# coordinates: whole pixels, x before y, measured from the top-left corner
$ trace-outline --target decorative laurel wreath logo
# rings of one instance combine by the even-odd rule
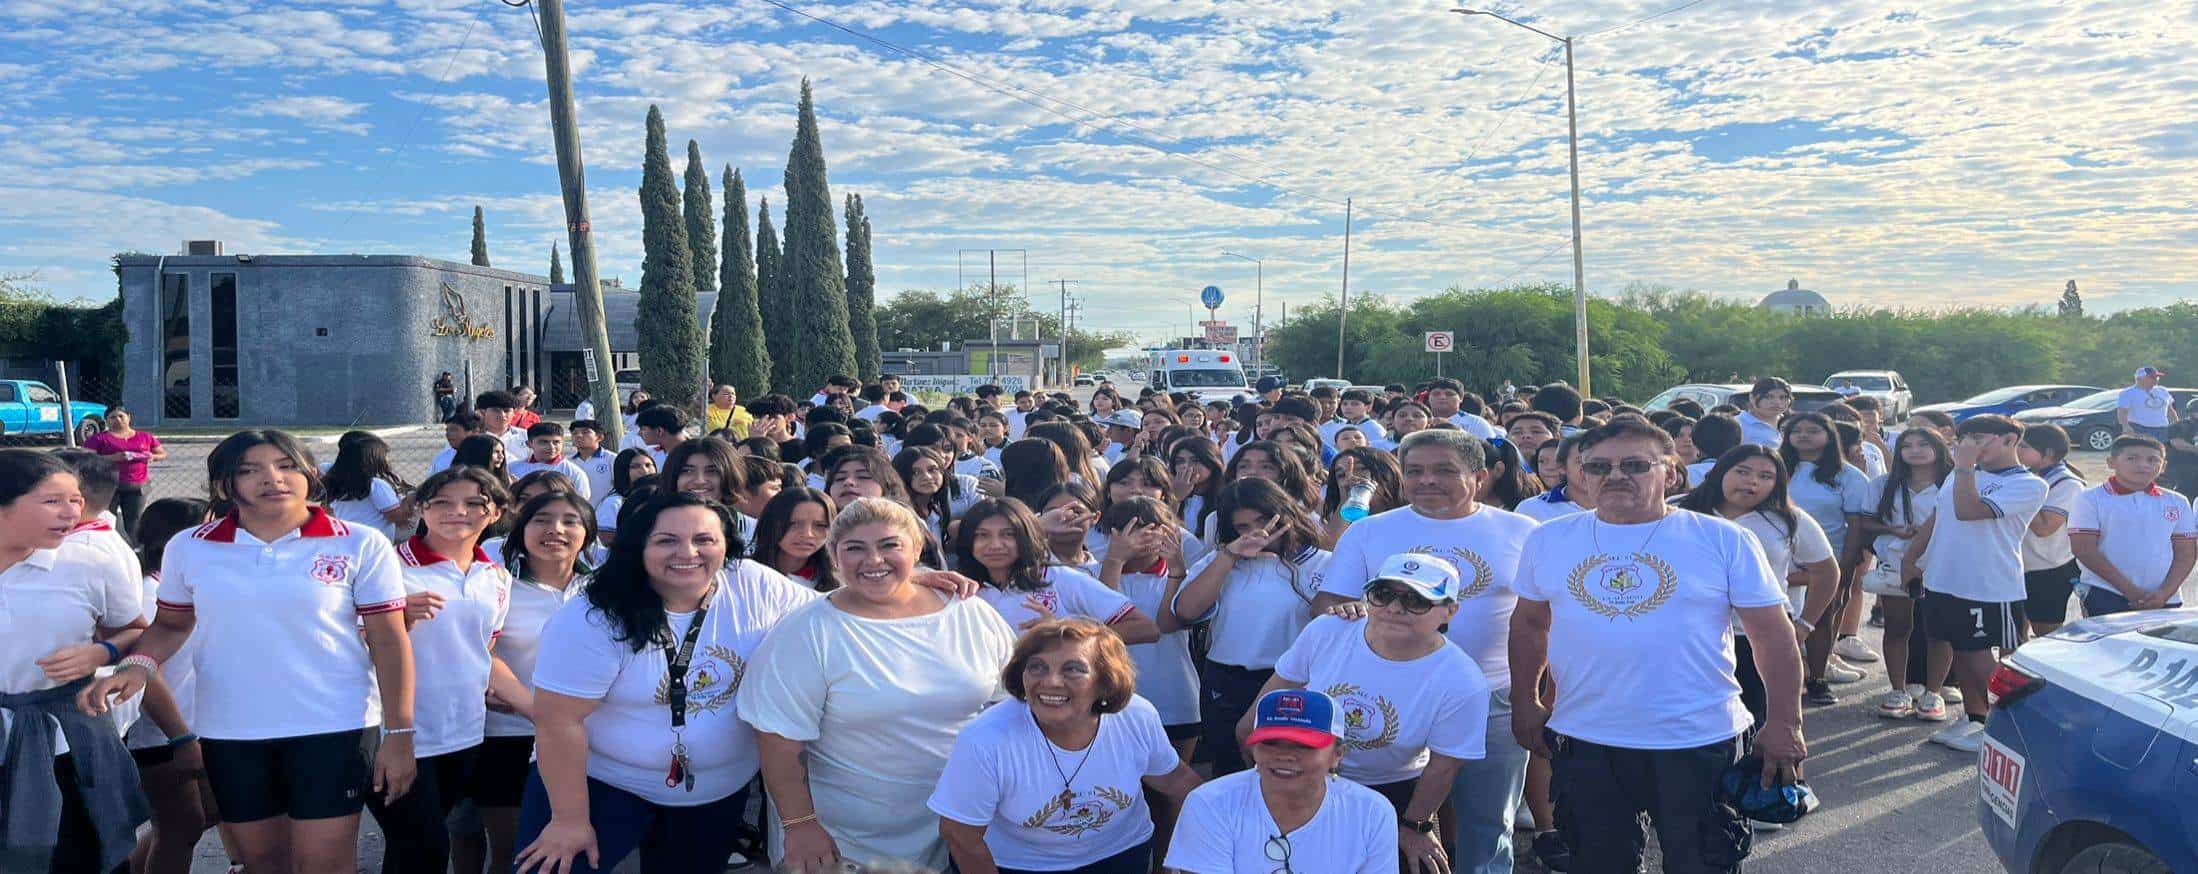
[[[1342,738],[1345,749],[1372,750],[1385,748],[1395,743],[1400,733],[1400,718],[1397,710],[1386,698],[1378,695],[1372,697],[1371,706],[1380,713],[1382,724],[1379,735],[1371,739]],[[1367,709],[1369,705],[1363,689],[1355,684],[1337,683],[1328,687],[1324,692],[1341,705],[1348,735],[1367,728]]]
[[[1105,827],[1118,812],[1127,810],[1135,801],[1126,791],[1110,786],[1099,786],[1094,789],[1095,799],[1078,803],[1065,792],[1049,798],[1047,804],[1024,820],[1022,824],[1025,828],[1042,828],[1063,836],[1074,837]],[[1057,817],[1061,817],[1060,821],[1051,821]]]
[[[730,704],[744,677],[746,662],[731,649],[717,644],[706,644],[701,647],[703,658],[697,658],[688,675],[689,694],[687,708],[689,716],[715,712]],[[669,676],[659,678],[654,698],[657,704],[669,704]],[[711,659],[723,664],[710,664]]]
[[[1677,574],[1666,562],[1654,555],[1636,552],[1627,556],[1632,562],[1651,571],[1657,578],[1655,588],[1644,598],[1625,606],[1614,605],[1589,592],[1589,575],[1613,560],[1612,556],[1600,553],[1593,555],[1575,567],[1569,576],[1568,589],[1573,598],[1588,610],[1606,618],[1636,619],[1653,612],[1669,600],[1677,592]],[[1621,572],[1598,584],[1613,594],[1624,596],[1632,594],[1643,583],[1632,574]]]

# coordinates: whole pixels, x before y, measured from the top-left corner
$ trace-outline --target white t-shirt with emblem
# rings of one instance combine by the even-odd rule
[[[709,603],[686,676],[687,710],[683,736],[696,784],[693,791],[665,786],[674,742],[667,692],[667,654],[659,642],[635,651],[630,643],[615,639],[610,621],[583,596],[571,599],[551,617],[544,630],[532,681],[538,690],[601,702],[585,720],[589,741],[588,776],[652,802],[669,806],[694,806],[721,800],[740,790],[759,772],[760,760],[754,737],[736,714],[735,700],[765,634],[785,617],[818,598],[815,593],[754,561],[731,561]],[[666,613],[672,641],[682,641],[696,614]]]
[[[1351,621],[1323,615],[1313,620],[1274,668],[1276,676],[1330,696],[1345,719],[1344,753],[1339,774],[1369,787],[1415,779],[1428,764],[1431,752],[1465,760],[1483,759],[1491,688],[1462,650],[1446,645],[1411,661],[1394,661],[1377,654],[1365,638],[1370,620]]]
[[[2099,548],[2109,562],[2136,585],[2154,591],[2164,583],[2173,560],[2173,546],[2176,541],[2198,540],[2198,514],[2182,494],[2156,485],[2145,491],[2125,491],[2111,478],[2105,483],[2080,492],[2067,526],[2068,532],[2095,534],[2099,539]],[[2080,584],[2119,594],[2119,590],[2086,566],[2081,571]],[[2180,602],[2179,595],[2171,600],[2171,607]]]
[[[2117,408],[2128,411],[2129,422],[2134,425],[2163,428],[2170,424],[2169,413],[2173,403],[2172,393],[2165,387],[2157,385],[2148,390],[2134,384],[2123,389],[2117,397]]]
[[[1272,554],[1262,553],[1251,559],[1236,560],[1213,607],[1194,622],[1211,622],[1208,659],[1227,665],[1258,670],[1271,668],[1312,618],[1311,601],[1318,592],[1319,575],[1330,557],[1330,552],[1309,547],[1301,553],[1294,569]],[[1197,578],[1220,554],[1218,550],[1193,563],[1186,584]]]
[[[1399,870],[1399,841],[1395,807],[1376,791],[1341,777],[1328,777],[1321,806],[1309,821],[1284,835],[1264,801],[1259,770],[1251,769],[1212,780],[1190,792],[1177,821],[1164,863],[1167,869],[1194,874],[1243,874],[1281,870],[1281,863],[1269,857],[1269,842],[1277,836],[1287,839],[1290,871],[1327,874],[1396,874]]]
[[[1518,599],[1511,585],[1526,536],[1538,523],[1532,518],[1483,503],[1473,514],[1457,519],[1437,519],[1420,514],[1409,505],[1373,515],[1352,524],[1342,535],[1319,581],[1321,591],[1356,600],[1363,597],[1364,589],[1388,557],[1404,553],[1428,553],[1451,562],[1461,576],[1459,611],[1449,624],[1448,637],[1478,666],[1491,689],[1509,689],[1508,625]]]
[[[587,497],[590,501],[609,496],[612,492],[617,453],[601,449],[593,457],[582,457],[576,453],[567,459],[584,474]]]
[[[1932,534],[1921,560],[1925,590],[1987,603],[2011,603],[2028,598],[2020,547],[2029,525],[2046,501],[2049,489],[2044,480],[2023,467],[2013,466],[1995,471],[1978,470],[1973,474],[1978,496],[1994,512],[1991,518],[1969,521],[1959,519],[1955,508],[1960,472],[1951,473],[1937,495]]]
[[[1135,605],[1125,596],[1081,570],[1060,565],[1046,567],[1043,574],[1045,586],[1033,591],[985,585],[979,589],[979,597],[994,608],[1012,628],[1021,629],[1026,624],[1042,617],[1025,602],[1035,600],[1056,618],[1082,617],[1108,625],[1118,621],[1135,609]]]
[[[1068,871],[1100,861],[1148,841],[1155,832],[1150,811],[1144,799],[1143,778],[1164,776],[1178,768],[1179,760],[1152,705],[1134,694],[1123,712],[1101,715],[1096,739],[1084,750],[1063,750],[1044,736],[1025,701],[1009,699],[985,710],[961,730],[927,807],[947,820],[986,829],[985,841],[997,865],[1021,870]],[[1070,800],[1062,802],[1065,783]]]
[[[1599,744],[1634,749],[1682,749],[1735,737],[1753,721],[1740,701],[1729,616],[1733,609],[1787,605],[1783,581],[1774,575],[1754,537],[1734,523],[1708,515],[1674,510],[1657,522],[1628,525],[1604,523],[1595,514],[1578,514],[1543,524],[1528,535],[1514,585],[1521,599],[1547,602],[1553,615],[1547,651],[1558,694],[1548,726],[1557,733]]]
[[[401,565],[389,541],[376,531],[349,525],[314,507],[306,524],[269,542],[261,542],[231,516],[172,539],[164,549],[158,607],[194,613],[193,637],[200,640],[195,733],[218,740],[267,740],[348,731],[380,725],[381,715],[372,662],[359,630],[359,616],[403,611],[406,593]]]
[[[408,632],[415,666],[414,677],[415,752],[420,759],[471,748],[483,741],[486,711],[484,701],[492,667],[491,644],[501,633],[510,603],[511,575],[478,546],[467,569],[461,573],[452,559],[437,554],[417,536],[397,546],[407,593],[429,592],[442,596],[444,603],[437,615],[414,624]]]

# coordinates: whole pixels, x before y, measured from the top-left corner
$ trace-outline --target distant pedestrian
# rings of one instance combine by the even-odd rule
[[[118,405],[107,408],[105,430],[84,441],[84,448],[115,459],[120,482],[112,509],[115,514],[117,527],[126,534],[134,537],[136,521],[144,506],[146,488],[149,482],[149,463],[166,460],[167,454],[157,436],[133,429],[133,418],[127,408]]]
[[[2117,399],[2117,418],[2124,434],[2141,435],[2161,441],[2167,441],[2169,428],[2180,419],[2170,391],[2158,384],[2167,373],[2163,369],[2147,365],[2135,371],[2133,385],[2122,390]]]
[[[432,389],[438,412],[438,422],[447,421],[456,414],[457,408],[456,389],[453,373],[443,370],[434,381]]]

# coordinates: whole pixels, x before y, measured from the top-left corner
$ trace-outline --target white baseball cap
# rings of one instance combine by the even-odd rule
[[[1098,424],[1114,427],[1121,427],[1135,430],[1142,428],[1142,413],[1125,409],[1112,412],[1095,420]]]
[[[2134,374],[2134,378],[2142,378],[2168,375],[2164,369],[2154,366],[2147,365],[2136,370]]]
[[[1442,558],[1420,553],[1400,553],[1391,556],[1383,562],[1377,574],[1368,582],[1368,586],[1387,581],[1402,584],[1432,602],[1457,600],[1460,581],[1459,575],[1454,565]]]

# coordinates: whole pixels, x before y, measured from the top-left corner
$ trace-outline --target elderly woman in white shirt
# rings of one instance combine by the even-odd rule
[[[945,766],[956,736],[986,705],[1005,696],[999,674],[1014,647],[1015,633],[993,608],[973,599],[956,599],[916,583],[918,559],[927,539],[922,521],[906,506],[881,498],[858,498],[833,521],[828,549],[843,587],[786,617],[756,651],[738,701],[739,714],[759,734],[765,783],[773,806],[774,865],[783,872],[825,872],[846,861],[868,866],[907,861],[943,870],[949,858],[936,818],[925,805]]]

